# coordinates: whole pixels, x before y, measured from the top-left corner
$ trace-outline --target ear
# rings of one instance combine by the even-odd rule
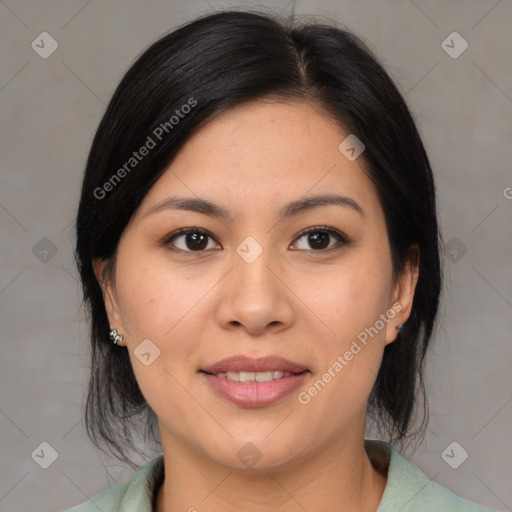
[[[110,329],[116,329],[119,334],[124,334],[125,332],[122,324],[121,317],[111,276],[107,266],[109,260],[103,259],[101,260],[95,260],[91,263],[97,280],[102,290],[105,307],[109,321]],[[126,345],[122,341],[117,344],[120,345]]]
[[[396,281],[393,292],[393,299],[389,309],[396,313],[392,320],[387,323],[386,332],[386,345],[394,341],[397,337],[398,333],[397,326],[405,323],[408,319],[411,313],[414,295],[419,276],[419,263],[420,253],[418,245],[414,244],[409,251],[409,256],[403,270]]]

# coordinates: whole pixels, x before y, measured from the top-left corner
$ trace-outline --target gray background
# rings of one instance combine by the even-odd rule
[[[0,143],[1,147],[0,176],[0,319],[1,323],[0,394],[0,512],[38,510],[42,512],[62,510],[129,478],[133,471],[98,453],[87,439],[82,421],[82,404],[87,376],[88,354],[87,326],[72,256],[74,219],[83,169],[94,132],[117,83],[139,53],[161,35],[197,15],[232,7],[249,7],[294,16],[311,14],[335,19],[366,40],[398,84],[415,115],[437,178],[440,218],[446,246],[446,284],[439,334],[428,361],[431,420],[424,442],[414,454],[406,453],[431,479],[472,500],[500,510],[512,510],[511,459],[512,379],[511,375],[512,285],[512,175],[511,171],[512,109],[512,2],[508,0],[464,0],[310,1],[254,3],[208,2],[204,0],[103,1],[71,0],[54,1],[6,0],[0,3]],[[56,51],[44,60],[30,45],[45,30],[59,43]],[[441,455],[454,440],[470,455],[457,469],[452,469]],[[470,45],[458,58],[452,58],[441,45],[454,30]],[[51,456],[50,448],[37,448],[44,440],[58,452],[58,457],[47,470],[39,466]],[[452,463],[462,460],[462,449],[447,450]],[[454,52],[460,49],[461,40],[448,41]]]

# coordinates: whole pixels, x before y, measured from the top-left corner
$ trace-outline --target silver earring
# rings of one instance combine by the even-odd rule
[[[400,333],[401,333],[404,327],[404,324],[399,324],[401,325],[397,325],[396,328],[399,334]]]
[[[109,334],[109,336],[115,346],[118,342],[123,340],[123,336],[119,334],[118,334],[116,329],[112,329]]]

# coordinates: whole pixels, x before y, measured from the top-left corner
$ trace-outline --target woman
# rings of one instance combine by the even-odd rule
[[[338,28],[309,24],[292,26],[260,14],[230,11],[206,16],[184,26],[153,44],[126,73],[111,101],[95,136],[85,173],[77,222],[76,255],[86,302],[91,312],[92,370],[86,413],[87,429],[93,441],[127,462],[135,418],[142,416],[146,439],[160,439],[163,454],[137,471],[132,480],[97,496],[74,511],[287,511],[349,510],[354,511],[486,511],[431,481],[387,442],[365,439],[365,426],[372,421],[392,443],[422,435],[427,420],[422,371],[425,354],[433,334],[441,287],[441,275],[435,189],[429,161],[407,106],[383,68],[356,37]]]

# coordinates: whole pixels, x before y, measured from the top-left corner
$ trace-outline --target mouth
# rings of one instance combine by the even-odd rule
[[[272,371],[258,372],[251,372],[247,371],[235,372],[219,372],[214,374],[216,377],[236,382],[269,382],[273,380],[278,380],[284,378],[290,377],[297,374],[290,372],[276,371],[270,370]]]
[[[243,356],[235,356],[218,362],[199,371],[215,393],[237,405],[245,407],[263,407],[274,403],[282,399],[303,383],[310,372],[305,367],[282,358],[275,356],[253,359]]]

